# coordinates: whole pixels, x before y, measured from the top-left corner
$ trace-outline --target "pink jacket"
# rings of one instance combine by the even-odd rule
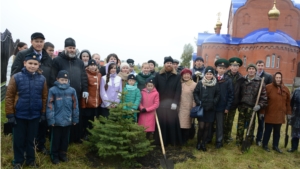
[[[144,88],[141,92],[142,97],[139,108],[141,109],[145,108],[147,112],[143,113],[140,113],[139,117],[138,124],[143,126],[147,129],[144,131],[149,132],[154,132],[155,130],[155,116],[156,110],[159,106],[159,95],[155,87],[151,92],[150,90],[149,94],[146,88]]]

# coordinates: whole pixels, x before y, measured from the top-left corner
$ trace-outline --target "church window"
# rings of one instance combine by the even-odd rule
[[[243,58],[243,66],[246,67],[247,66],[247,62],[246,64],[247,61],[247,57],[245,55]]]
[[[277,60],[276,68],[279,68],[280,64],[280,57],[278,55]]]
[[[206,53],[205,58],[205,62],[208,63],[208,55]]]
[[[272,57],[272,62],[271,67],[274,68],[275,64],[275,54],[273,54]]]
[[[266,67],[269,68],[270,66],[270,56],[267,56],[266,59]]]

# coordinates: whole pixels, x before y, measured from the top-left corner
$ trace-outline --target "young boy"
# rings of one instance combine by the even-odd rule
[[[48,97],[46,114],[47,116],[48,126],[52,126],[51,141],[51,159],[53,164],[58,164],[60,160],[64,162],[68,161],[66,154],[68,147],[68,143],[70,131],[70,127],[72,124],[75,125],[79,122],[79,115],[78,102],[75,89],[70,86],[68,78],[69,76],[67,71],[63,70],[58,72],[57,81],[54,82],[54,87],[50,88]]]
[[[26,165],[33,167],[37,167],[37,164],[35,162],[35,153],[34,138],[36,137],[38,130],[39,122],[45,120],[45,109],[47,96],[48,92],[46,80],[39,70],[40,60],[38,56],[34,53],[29,53],[31,54],[26,55],[24,61],[24,66],[21,71],[21,72],[14,74],[10,80],[7,90],[5,99],[6,101],[5,106],[6,116],[10,124],[14,126],[13,131],[13,143],[14,159],[13,164],[15,169],[23,168],[22,167],[24,160],[24,152],[26,152]]]
[[[126,110],[137,110],[140,104],[141,99],[141,95],[140,91],[137,87],[136,79],[135,75],[131,74],[127,76],[129,77],[128,78],[127,83],[124,89],[125,94],[125,98],[124,102],[127,103],[132,103],[132,105],[130,107],[126,106],[125,107]],[[137,122],[137,115],[135,112],[134,117],[134,122]]]

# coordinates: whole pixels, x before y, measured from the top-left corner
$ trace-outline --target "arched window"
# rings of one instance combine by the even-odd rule
[[[276,68],[279,68],[280,64],[280,55],[279,57],[278,55],[277,60]]]
[[[271,67],[274,68],[275,66],[275,54],[272,55],[272,60]]]
[[[266,67],[269,68],[270,66],[270,56],[267,56],[266,59]]]
[[[243,66],[246,67],[247,65],[247,57],[245,55],[243,58]]]
[[[205,62],[208,63],[208,55],[206,53],[205,58]]]

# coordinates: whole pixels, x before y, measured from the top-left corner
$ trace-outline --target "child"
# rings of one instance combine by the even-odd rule
[[[124,88],[126,86],[129,73],[129,67],[130,67],[128,63],[124,62],[122,62],[120,66],[120,72],[118,74],[119,78],[120,76],[122,80],[122,88]]]
[[[140,111],[141,109],[139,117],[138,124],[143,126],[146,128],[145,131],[146,133],[147,131],[147,137],[149,140],[151,133],[155,131],[155,118],[156,110],[159,106],[159,94],[156,89],[154,85],[153,80],[151,77],[149,80],[148,78],[145,85],[146,87],[141,91],[142,97],[142,99],[139,107]]]
[[[124,102],[127,103],[132,103],[133,105],[129,107],[127,106],[125,106],[125,109],[128,110],[137,110],[141,100],[141,95],[140,91],[137,87],[136,79],[134,75],[133,74],[129,74],[128,77],[127,83],[124,89],[125,94],[125,98]],[[137,122],[137,115],[135,112],[134,117],[134,121]]]
[[[70,131],[70,127],[72,124],[75,125],[79,122],[79,111],[77,98],[75,89],[70,86],[68,78],[69,76],[68,72],[64,70],[58,72],[57,79],[54,83],[54,87],[50,88],[48,97],[47,106],[47,112],[46,112],[48,124],[50,126],[52,126],[51,135],[51,159],[53,164],[58,164],[60,160],[64,162],[68,161],[66,154],[68,148],[68,144]]]
[[[86,141],[88,133],[87,128],[91,129],[92,125],[89,121],[89,120],[94,121],[94,116],[98,117],[98,107],[101,105],[102,101],[100,97],[100,89],[101,75],[99,72],[97,64],[95,60],[93,59],[92,59],[88,61],[88,66],[86,67],[86,71],[88,79],[88,92],[89,94],[87,98],[82,98],[81,101],[82,115],[81,113],[82,121],[82,136]]]
[[[33,167],[37,167],[37,164],[35,162],[35,151],[34,138],[36,137],[38,130],[39,122],[45,120],[46,102],[48,92],[46,80],[45,78],[38,69],[40,65],[40,59],[35,53],[31,53],[25,56],[24,67],[21,71],[12,76],[9,83],[6,94],[5,110],[8,121],[11,125],[14,125],[13,132],[13,145],[14,159],[13,164],[16,169],[22,168],[24,160],[24,152],[26,152],[26,165]]]
[[[117,75],[117,66],[115,62],[108,62],[110,63],[106,64],[106,75],[101,77],[100,94],[102,101],[101,108],[102,106],[101,114],[102,116],[107,117],[109,116],[109,109],[111,108],[115,108],[118,103],[120,102],[120,97],[119,99],[120,93],[121,91],[122,93],[122,79],[118,76]]]
[[[136,77],[138,85],[138,87],[141,91],[145,86],[146,80],[149,78],[153,78],[154,76],[150,73],[150,69],[149,64],[145,62],[145,63],[142,64],[142,71],[139,73],[138,74]]]

